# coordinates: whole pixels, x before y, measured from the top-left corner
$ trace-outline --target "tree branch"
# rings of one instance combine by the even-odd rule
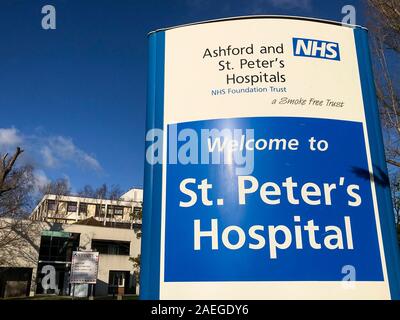
[[[0,195],[13,189],[14,187],[5,185],[6,183],[7,176],[9,175],[13,168],[17,159],[24,151],[19,147],[17,147],[16,151],[12,157],[7,163],[7,159],[8,155],[7,152],[3,157],[2,163],[2,167],[0,169]]]
[[[386,162],[392,165],[400,168],[400,163],[399,161],[391,160],[392,159],[387,159]]]

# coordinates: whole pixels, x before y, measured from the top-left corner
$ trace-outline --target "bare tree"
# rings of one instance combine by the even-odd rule
[[[99,199],[106,199],[106,198],[108,194],[108,188],[106,184],[102,184],[102,185],[98,187],[95,191],[95,197]]]
[[[400,240],[400,177],[398,173],[397,174],[393,174],[391,181],[391,191],[392,195],[393,207],[395,215],[395,221],[397,225],[397,232],[399,236],[399,242]]]
[[[106,205],[104,205],[103,204],[103,200],[105,200],[107,196],[108,188],[106,184],[103,184],[95,190],[95,199],[96,197],[99,201],[100,199],[99,210],[100,210],[99,214],[103,213],[103,222],[104,226],[106,225],[107,215],[107,210]],[[103,206],[104,206],[104,213],[103,210]]]
[[[112,185],[111,188],[108,188],[108,193],[107,198],[111,200],[114,200],[119,201],[123,193],[123,192],[119,186],[120,185]]]
[[[18,147],[13,155],[10,158],[7,153],[1,156],[0,171],[0,217],[17,218],[24,218],[29,214],[32,207],[32,195],[34,188],[34,182],[33,169],[31,165],[19,166],[16,165],[17,160],[24,151]]]
[[[19,146],[11,157],[8,153],[0,155],[1,160],[0,167],[0,265],[12,265],[16,263],[16,260],[33,261],[37,252],[38,248],[32,241],[30,236],[31,232],[35,227],[32,221],[26,220],[31,211],[33,204],[33,195],[35,188],[35,181],[33,173],[33,167],[29,165],[18,166],[18,160],[23,151]]]
[[[135,222],[136,226],[138,226],[138,224],[142,222],[143,209],[142,205],[141,207],[136,207],[133,209],[132,216],[132,220],[131,227]],[[136,228],[136,236],[139,240],[140,239],[142,235],[141,228],[139,227],[140,228]]]
[[[121,201],[121,197],[123,193],[121,189],[118,185],[112,185],[108,190],[107,198],[115,203],[116,206],[119,206]],[[114,227],[117,220],[115,214],[114,216],[115,210],[115,205],[113,210],[111,218],[113,223],[114,223]]]
[[[62,207],[63,203],[61,200],[63,196],[67,196],[71,194],[71,191],[68,180],[64,178],[60,178],[47,184],[40,188],[40,191],[42,195],[42,199],[44,195],[52,195],[56,198],[54,199],[55,203],[55,207],[53,217],[57,219],[62,217],[63,213],[60,213],[61,205]],[[47,208],[46,213],[48,216],[49,212],[49,208]],[[48,201],[46,205],[48,206]]]
[[[130,257],[129,259],[133,264],[134,275],[136,284],[138,287],[140,280],[140,272],[141,258],[141,254],[139,254],[135,257]]]
[[[388,163],[398,168],[400,167],[400,106],[399,102],[400,94],[399,68],[400,48],[400,2],[397,0],[369,0],[369,14],[368,25],[370,33],[376,89],[376,93],[378,100],[385,143],[385,150]]]
[[[23,150],[19,147],[18,146],[13,156],[10,159],[8,153],[5,153],[2,157],[1,155],[2,160],[0,164],[0,196],[1,196],[5,193],[10,191],[16,188],[17,186],[15,179],[12,179],[13,170],[16,162],[18,158],[23,152]]]
[[[114,200],[117,206],[121,200],[121,195],[122,197],[123,192],[118,185],[112,185],[110,188],[107,184],[103,183],[103,184],[96,188],[89,185],[85,185],[82,189],[78,191],[78,195],[83,197],[94,198],[99,200],[98,205],[99,211],[100,209],[99,215],[103,214],[103,222],[105,226],[107,222],[107,214],[108,214],[106,206],[104,204],[104,213],[103,210],[103,200]]]
[[[400,160],[400,85],[399,73],[400,69],[399,60],[400,62],[400,2],[397,0],[368,0],[368,26],[370,35],[376,92],[383,131],[386,159],[389,165],[389,175],[392,194],[393,205],[398,230],[400,230],[400,184],[399,180]]]
[[[82,197],[94,198],[98,199],[119,200],[123,193],[119,185],[113,185],[110,187],[106,184],[105,183],[100,186],[96,188],[94,188],[90,185],[86,185],[76,193]]]
[[[78,196],[89,198],[95,198],[95,192],[92,186],[88,185],[85,185],[82,189],[77,192]]]

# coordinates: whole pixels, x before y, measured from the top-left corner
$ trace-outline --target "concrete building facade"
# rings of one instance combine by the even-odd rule
[[[135,218],[142,209],[143,193],[143,189],[131,189],[120,197],[122,198],[112,200],[106,199],[90,198],[86,197],[49,194],[45,195],[35,208],[30,217],[32,220],[62,223],[67,224],[71,224],[85,219],[92,218],[102,222],[106,226],[116,226],[130,228],[129,224],[135,223]]]
[[[92,288],[87,285],[70,285],[69,280],[73,251],[99,251],[99,259],[97,279],[93,294],[97,296],[102,296],[119,293],[128,294],[138,294],[138,287],[136,271],[133,264],[132,259],[139,256],[141,241],[141,221],[137,219],[139,211],[142,205],[142,190],[134,189],[125,194],[120,200],[112,200],[85,198],[80,197],[47,195],[41,200],[32,213],[29,220],[22,220],[0,219],[0,297],[47,294],[87,296]],[[100,210],[98,215],[96,210]]]
[[[0,281],[0,297],[14,296],[21,295],[21,292],[26,292],[26,295],[47,294],[70,295],[73,289],[69,283],[69,274],[71,266],[71,255],[73,251],[99,251],[99,261],[97,281],[94,292],[95,296],[104,296],[110,294],[114,294],[118,286],[123,287],[125,294],[138,294],[138,286],[131,258],[137,257],[140,253],[140,228],[128,229],[120,229],[101,226],[95,226],[76,224],[63,224],[23,220],[18,222],[19,227],[15,228],[15,222],[3,218],[0,222],[0,239],[5,232],[10,237],[19,239],[1,247],[0,260],[0,278],[3,271],[11,274],[11,278]],[[50,266],[55,272],[55,286],[46,291],[46,286],[50,285],[52,280],[48,278]],[[67,247],[64,254],[55,254],[54,251],[60,252],[63,247]],[[21,275],[25,272],[29,272],[29,276]],[[88,288],[80,289],[88,293]],[[122,276],[122,282],[116,284],[116,280],[120,281]]]

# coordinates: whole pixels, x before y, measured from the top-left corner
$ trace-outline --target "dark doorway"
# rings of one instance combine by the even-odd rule
[[[14,297],[18,297],[29,296],[30,289],[31,285],[32,272],[32,268],[0,268],[0,298]]]
[[[110,270],[109,273],[109,277],[108,294],[116,295],[119,294],[123,295],[128,294],[134,294],[135,292],[135,286],[133,282],[132,285],[130,279],[131,281],[130,272],[128,271],[118,271]]]

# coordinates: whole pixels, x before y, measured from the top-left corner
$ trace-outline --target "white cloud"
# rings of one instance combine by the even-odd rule
[[[76,145],[70,137],[49,135],[42,132],[38,134],[28,135],[24,135],[16,128],[13,127],[9,128],[0,128],[0,153],[5,152],[11,152],[12,148],[20,146],[25,150],[24,155],[24,161],[30,163],[34,163],[36,167],[40,169],[51,168],[56,168],[68,166],[72,164],[77,166],[82,169],[86,169],[100,172],[103,170],[98,160],[92,155],[83,150]]]
[[[55,159],[51,150],[48,146],[43,146],[40,151],[41,154],[43,158],[44,162],[47,167],[55,167],[57,163],[56,159]]]
[[[60,136],[54,136],[47,139],[47,143],[44,150],[42,154],[45,160],[50,167],[67,161],[72,162],[82,167],[88,168],[97,171],[101,171],[102,169],[101,165],[95,158],[79,148],[73,143],[72,139],[66,137]]]
[[[85,163],[94,169],[98,171],[100,171],[102,169],[100,163],[93,157],[87,154],[83,154],[82,157],[83,162]]]
[[[13,128],[0,128],[0,147],[6,148],[9,147],[16,146],[21,143],[22,143],[23,139],[16,128],[12,127]]]
[[[76,153],[78,149],[74,144],[70,138],[68,138],[61,136],[55,136],[48,139],[48,143],[51,149],[56,154],[62,158],[67,159],[73,158]]]
[[[43,170],[39,169],[36,170],[35,169],[33,173],[34,179],[35,190],[38,191],[43,187],[50,183],[50,179],[48,178]]]

